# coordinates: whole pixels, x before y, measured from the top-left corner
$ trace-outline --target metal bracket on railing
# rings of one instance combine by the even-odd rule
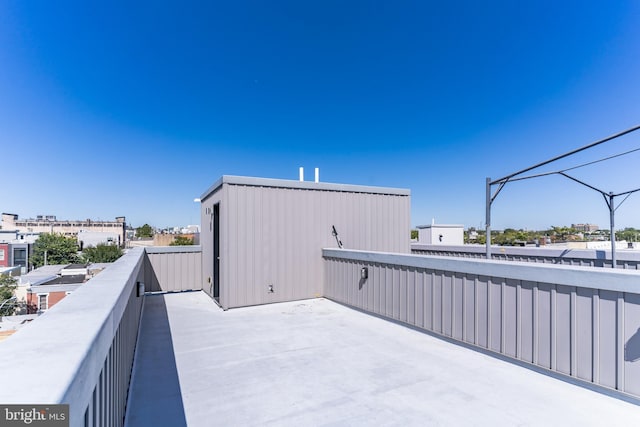
[[[144,296],[145,292],[145,287],[144,282],[142,282],[138,281],[136,284],[136,295],[137,297]]]

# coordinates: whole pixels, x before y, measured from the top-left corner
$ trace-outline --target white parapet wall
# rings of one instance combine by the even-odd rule
[[[0,364],[2,368],[3,385],[0,389],[0,401],[4,404],[69,404],[71,426],[122,425],[144,294],[139,286],[143,279],[144,248],[134,248],[97,276],[8,339],[0,347]]]

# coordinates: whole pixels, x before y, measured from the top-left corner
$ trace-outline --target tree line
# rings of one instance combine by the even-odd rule
[[[563,226],[552,226],[548,229],[544,230],[529,230],[508,228],[501,231],[497,230],[492,230],[491,235],[492,244],[510,246],[539,243],[544,244],[547,240],[551,243],[573,241],[610,240],[610,230],[598,230],[591,232],[583,232],[571,227]],[[640,240],[640,230],[630,227],[615,232],[616,239],[619,241],[626,240],[624,241],[634,242]],[[485,230],[478,230],[471,228],[464,233],[465,243],[471,243],[486,244],[486,234]],[[475,238],[471,236],[477,234]]]
[[[104,263],[113,262],[122,256],[122,249],[116,245],[109,245],[101,243],[95,246],[91,246],[84,248],[80,253],[76,238],[71,237],[67,237],[61,234],[55,233],[42,233],[35,242],[33,246],[33,252],[30,259],[31,264],[36,268],[40,267],[46,264],[71,264],[80,263],[84,264],[93,263]]]

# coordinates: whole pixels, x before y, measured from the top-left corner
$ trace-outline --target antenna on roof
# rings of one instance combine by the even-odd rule
[[[304,169],[305,168],[301,167],[299,169],[299,181],[304,181]]]
[[[315,170],[315,183],[319,183],[319,168],[316,167]]]

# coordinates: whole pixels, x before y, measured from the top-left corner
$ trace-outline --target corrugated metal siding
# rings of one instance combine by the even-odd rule
[[[522,361],[531,363],[558,373],[640,397],[640,288],[636,291],[640,278],[635,272],[600,269],[584,269],[578,274],[563,266],[538,266],[537,270],[548,269],[557,279],[556,283],[538,282],[519,265],[479,260],[485,270],[488,265],[496,274],[489,276],[469,272],[469,260],[450,260],[439,270],[431,260],[430,267],[421,267],[420,256],[397,257],[393,255],[325,250],[325,297],[346,304]],[[368,267],[368,278],[365,282],[360,279],[361,267]],[[456,269],[463,262],[467,263],[464,268]]]
[[[322,247],[337,246],[330,229],[334,224],[345,247],[356,249],[379,250],[408,253],[409,209],[409,196],[401,196],[301,189],[229,185],[226,225],[229,237],[224,286],[226,291],[223,307],[235,307],[316,297],[322,295],[323,278]],[[267,292],[269,284],[273,286],[274,293]]]
[[[193,290],[202,290],[202,255],[200,246],[188,247],[156,247],[146,248],[145,267],[145,281],[146,291],[157,292],[167,292]]]
[[[202,245],[204,290],[211,294],[208,278],[213,276],[212,233],[208,211],[219,201],[221,212],[221,253],[220,302],[223,308],[227,308],[310,298],[323,295],[323,274],[322,247],[338,247],[330,229],[334,224],[345,248],[409,253],[410,199],[409,194],[392,194],[357,192],[353,186],[344,186],[355,191],[340,191],[337,185],[320,185],[314,190],[308,182],[299,187],[249,185],[228,183],[222,180],[219,187],[210,191],[202,204]],[[267,292],[270,285],[275,289],[273,293]]]

